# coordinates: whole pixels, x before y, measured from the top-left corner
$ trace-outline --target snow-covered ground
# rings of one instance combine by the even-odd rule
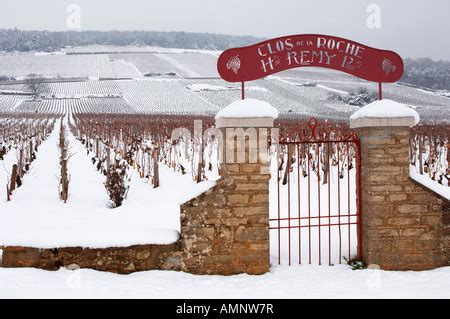
[[[297,298],[301,299],[312,298],[450,298],[450,267],[420,272],[391,272],[376,270],[352,270],[347,266],[274,266],[270,273],[259,276],[239,275],[227,277],[219,276],[199,276],[171,271],[151,271],[122,275],[86,270],[71,271],[64,269],[54,272],[32,269],[0,269],[0,298],[181,298],[214,298],[218,299],[229,298]]]
[[[40,146],[36,161],[32,164],[30,172],[25,175],[23,185],[14,192],[11,202],[1,203],[0,245],[15,245],[44,248],[83,246],[94,248],[130,246],[136,244],[166,244],[175,242],[179,235],[179,216],[180,204],[201,193],[214,185],[214,181],[206,181],[198,184],[194,182],[189,174],[183,175],[174,173],[166,165],[161,165],[160,170],[161,186],[153,190],[147,180],[141,179],[135,171],[131,172],[130,188],[127,199],[121,207],[114,209],[108,208],[108,198],[104,185],[105,177],[95,170],[84,146],[69,133],[68,137],[70,158],[68,162],[69,178],[69,201],[65,204],[61,202],[58,194],[59,158],[60,154],[58,148],[59,124],[57,123],[54,130],[47,140]]]

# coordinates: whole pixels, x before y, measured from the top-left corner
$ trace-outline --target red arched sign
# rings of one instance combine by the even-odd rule
[[[403,73],[403,61],[397,53],[390,51],[372,48],[350,40],[326,35],[307,34],[287,36],[268,40],[251,46],[228,49],[221,54],[218,60],[218,72],[223,79],[229,82],[241,82],[255,80],[287,69],[311,66],[328,68],[341,71],[369,81],[389,83],[398,81]]]

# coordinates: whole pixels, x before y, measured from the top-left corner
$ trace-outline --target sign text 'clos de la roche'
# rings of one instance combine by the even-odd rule
[[[285,70],[298,67],[321,67],[333,69],[344,72],[369,81],[389,83],[398,81],[403,73],[403,61],[397,53],[390,51],[372,48],[347,39],[324,35],[294,35],[268,40],[251,46],[229,49],[223,52],[218,60],[218,70],[221,77],[228,82],[242,82],[254,80]]]

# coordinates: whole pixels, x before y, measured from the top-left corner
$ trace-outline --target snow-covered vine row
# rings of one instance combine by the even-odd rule
[[[450,134],[450,127],[447,125],[420,125],[412,129],[410,143],[410,164],[415,167],[416,172],[427,177],[440,184],[446,186],[450,186],[450,170],[449,166],[450,158],[450,146],[449,142]]]
[[[178,174],[191,174],[193,180],[199,182],[219,174],[219,168],[217,160],[217,140],[212,134],[206,135],[204,142],[200,144],[193,134],[187,132],[193,132],[194,118],[184,117],[144,116],[123,115],[75,114],[69,123],[72,133],[86,148],[88,154],[92,154],[92,162],[98,171],[108,177],[111,172],[111,168],[115,165],[127,170],[134,169],[140,178],[148,180],[150,186],[155,188],[165,181],[160,181],[159,166],[164,164]],[[185,133],[172,139],[172,131],[181,127],[186,129]],[[212,118],[203,118],[203,129],[212,126]]]
[[[6,187],[6,200],[10,200],[14,190],[22,185],[24,176],[30,169],[31,164],[36,158],[39,147],[51,132],[55,124],[55,117],[48,115],[25,115],[18,114],[14,115],[0,115],[0,161],[2,166],[0,169],[0,178],[1,188]]]

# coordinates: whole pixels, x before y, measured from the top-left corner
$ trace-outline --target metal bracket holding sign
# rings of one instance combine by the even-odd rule
[[[327,35],[308,34],[287,36],[273,39],[249,46],[225,50],[219,57],[217,66],[219,74],[227,82],[242,82],[242,99],[244,99],[244,82],[258,79],[286,70],[299,67],[323,67],[344,72],[366,80],[379,83],[379,97],[382,98],[382,83],[392,83],[397,81],[401,78],[404,68],[402,59],[398,54],[392,51],[377,49],[346,39]]]

